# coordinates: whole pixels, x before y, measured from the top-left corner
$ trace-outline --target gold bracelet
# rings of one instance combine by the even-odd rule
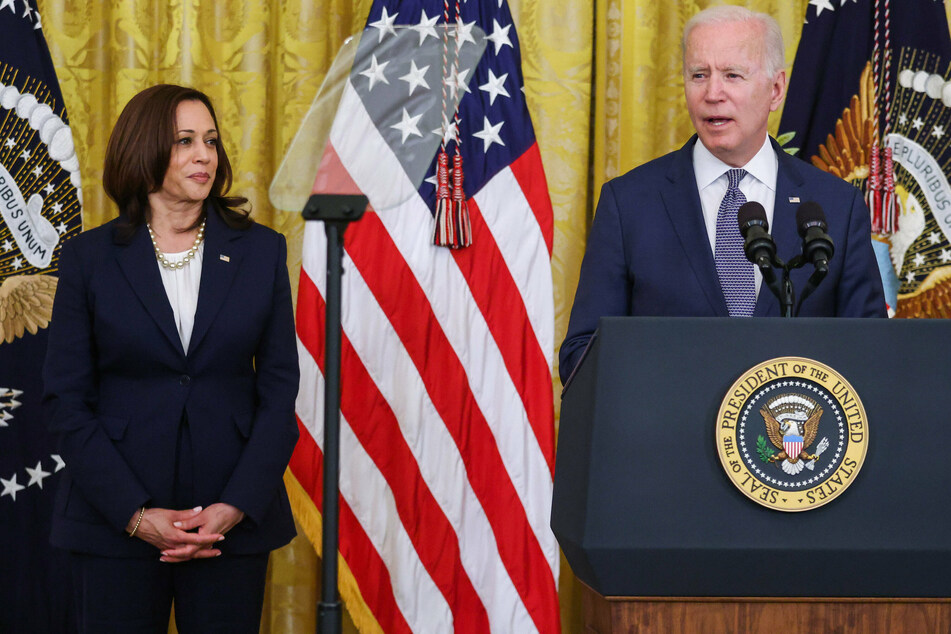
[[[130,533],[128,534],[131,539],[135,534],[142,520],[145,510],[144,505],[141,509],[134,527]]]

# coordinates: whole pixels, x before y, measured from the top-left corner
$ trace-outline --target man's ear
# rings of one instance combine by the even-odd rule
[[[776,74],[772,83],[771,92],[770,111],[772,112],[777,110],[782,103],[786,92],[786,70],[779,70]]]

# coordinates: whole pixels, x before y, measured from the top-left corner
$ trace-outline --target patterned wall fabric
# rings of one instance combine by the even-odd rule
[[[38,0],[44,29],[59,76],[82,166],[85,227],[97,226],[117,213],[100,188],[102,165],[109,132],[121,108],[134,93],[157,82],[192,84],[208,93],[214,101],[235,172],[234,191],[250,198],[256,218],[288,235],[290,268],[295,289],[303,224],[298,214],[274,211],[267,198],[267,188],[300,121],[345,37],[362,28],[371,0],[284,0],[270,3],[245,0]],[[526,93],[546,171],[555,213],[553,269],[557,343],[564,335],[594,202],[603,181],[679,146],[693,133],[683,104],[679,41],[682,26],[691,15],[715,2],[711,0],[562,0],[509,0],[522,46]],[[317,564],[309,543],[300,538],[272,558],[264,632],[314,632]],[[775,15],[782,28],[791,65],[808,0],[747,0],[738,3]],[[563,630],[581,631],[581,604],[571,575],[562,574]],[[560,386],[555,378],[556,408]]]

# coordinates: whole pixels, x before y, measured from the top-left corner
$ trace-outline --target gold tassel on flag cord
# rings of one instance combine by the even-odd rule
[[[448,75],[450,50],[447,27],[443,34],[443,94],[444,122],[447,127],[455,126],[455,148],[452,169],[448,169],[448,157],[445,135],[437,157],[437,195],[433,236],[433,245],[454,248],[463,248],[471,245],[471,226],[467,201],[464,191],[463,159],[460,150],[458,105],[454,110],[450,119],[446,89],[447,80],[458,81],[458,49],[452,54],[451,71]],[[449,25],[449,0],[444,0],[444,22]],[[456,0],[454,7],[454,22],[459,29],[459,2]],[[451,172],[452,187],[448,186]]]

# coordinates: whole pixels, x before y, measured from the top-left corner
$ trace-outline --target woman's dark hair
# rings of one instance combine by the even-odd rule
[[[121,236],[127,239],[145,222],[149,210],[148,195],[157,191],[162,187],[176,138],[176,114],[179,103],[186,101],[198,101],[206,106],[217,128],[218,124],[214,109],[208,96],[196,89],[166,84],[160,84],[143,90],[130,100],[119,116],[108,143],[104,165],[103,186],[106,193],[118,206],[121,219],[119,231]],[[220,129],[217,147],[218,166],[208,199],[218,211],[225,223],[234,228],[246,228],[252,224],[249,211],[243,208],[249,201],[243,197],[226,195],[232,184],[233,172],[221,138]],[[203,218],[199,217],[193,228],[198,226]]]

